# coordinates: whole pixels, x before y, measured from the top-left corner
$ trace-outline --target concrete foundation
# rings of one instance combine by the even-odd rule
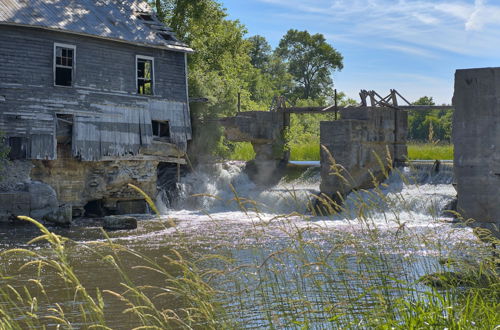
[[[455,76],[455,90],[453,100],[455,110],[453,120],[454,168],[458,195],[458,210],[466,220],[473,219],[471,225],[489,229],[498,239],[500,235],[500,205],[499,201],[500,191],[500,68],[475,69],[457,70]]]
[[[326,122],[321,122],[320,131],[320,142],[322,146],[321,155],[321,193],[338,202],[351,191],[357,189],[372,188],[374,179],[382,180],[384,175],[394,162],[406,161],[407,153],[406,145],[407,127],[407,112],[390,108],[385,108],[365,107],[367,108],[342,109],[340,113],[341,120]]]

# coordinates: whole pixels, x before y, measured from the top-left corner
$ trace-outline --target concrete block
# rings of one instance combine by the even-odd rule
[[[458,210],[466,219],[470,218],[475,220],[474,225],[490,229],[495,236],[500,237],[500,207],[498,201],[500,194],[500,176],[494,173],[500,173],[499,159],[500,137],[500,68],[475,69],[457,70],[455,76],[455,91],[453,99],[455,110],[453,120],[453,129],[452,136],[455,147],[454,156],[454,170],[457,183],[458,201]]]

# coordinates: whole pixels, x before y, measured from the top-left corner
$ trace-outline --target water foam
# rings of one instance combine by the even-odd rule
[[[237,220],[244,222],[250,214],[255,214],[256,221],[263,219],[268,220],[279,214],[288,214],[293,213],[308,214],[308,207],[319,192],[320,176],[319,167],[310,167],[305,170],[295,179],[285,176],[277,186],[265,189],[256,186],[243,171],[244,162],[227,162],[201,166],[196,171],[185,176],[179,184],[180,195],[169,209],[163,208],[166,215],[198,221],[216,218],[227,221]],[[392,172],[388,179],[377,189],[365,190],[352,193],[348,196],[345,205],[345,211],[335,216],[312,218],[315,220],[337,225],[346,222],[358,221],[364,217],[369,217],[370,221],[384,226],[400,226],[403,222],[408,226],[429,225],[431,221],[441,217],[441,212],[450,201],[455,197],[456,193],[452,185],[453,175],[452,166],[441,166],[440,172],[434,172],[435,166],[430,163],[411,167],[400,168]]]

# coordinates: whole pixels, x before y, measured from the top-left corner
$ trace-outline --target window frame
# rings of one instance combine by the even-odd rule
[[[151,96],[156,95],[155,90],[155,84],[156,86],[155,79],[155,64],[154,57],[142,55],[136,55],[135,60],[135,80],[136,84],[135,93],[138,95]],[[139,59],[148,60],[152,61],[151,62],[151,70],[152,68],[151,76],[152,74],[151,80],[152,86],[151,90],[152,94],[140,94],[138,91],[139,84],[138,83],[138,78],[139,80],[138,73],[138,61]]]
[[[76,45],[75,45],[60,43],[55,42],[54,44],[53,51],[53,85],[56,87],[63,87],[70,88],[74,87],[74,82],[76,67],[76,52],[77,48]],[[57,55],[57,47],[72,49],[73,51],[73,59],[72,68],[71,81],[71,85],[69,86],[61,85],[57,85],[56,82],[56,75],[57,61],[56,59]],[[65,66],[60,66],[63,67]]]
[[[154,140],[164,140],[170,141],[171,136],[171,132],[170,121],[168,120],[153,120],[151,121],[152,129],[152,136]],[[157,129],[159,134],[161,131],[161,125],[165,125],[167,127],[168,131],[168,135],[160,136],[162,135],[155,135],[154,132],[154,127],[156,123],[158,125]]]

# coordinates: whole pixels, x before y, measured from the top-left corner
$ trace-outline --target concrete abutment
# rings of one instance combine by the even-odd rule
[[[487,229],[496,237],[500,238],[500,141],[500,68],[483,68],[479,69],[471,69],[457,70],[455,76],[455,88],[453,102],[455,109],[453,120],[453,130],[452,135],[454,146],[454,168],[458,198],[457,211],[467,220],[471,219],[470,225]]]

